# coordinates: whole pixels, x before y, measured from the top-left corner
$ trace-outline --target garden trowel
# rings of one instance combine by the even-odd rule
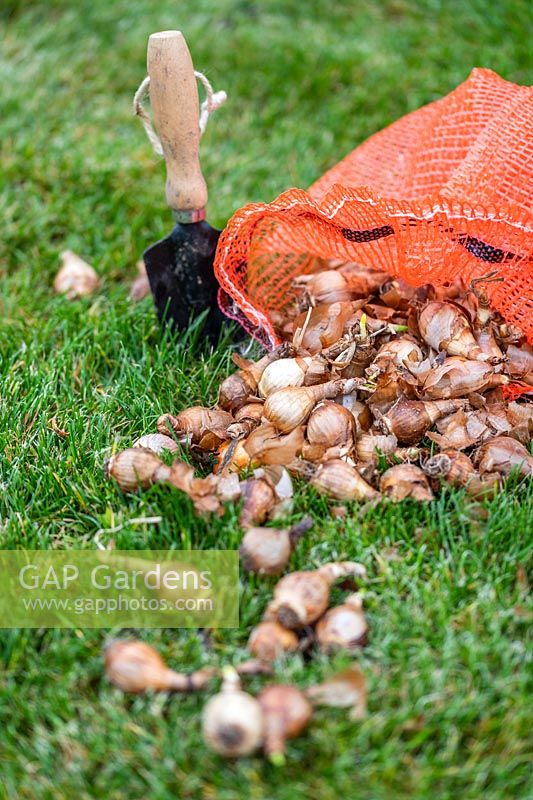
[[[170,235],[147,249],[144,254],[146,269],[159,318],[179,329],[186,329],[193,317],[208,309],[204,330],[212,340],[217,338],[224,317],[218,307],[217,296],[218,285],[213,272],[213,263],[220,231],[213,228],[205,221],[205,208],[207,201],[207,190],[199,162],[199,98],[192,60],[184,37],[180,31],[165,31],[152,34],[149,38],[147,59],[150,82],[150,100],[156,129],[161,142],[167,170],[166,199],[173,213],[176,224]]]

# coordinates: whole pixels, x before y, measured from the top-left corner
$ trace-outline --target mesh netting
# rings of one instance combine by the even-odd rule
[[[269,204],[248,204],[233,215],[220,239],[214,268],[221,286],[220,301],[223,310],[269,347],[279,342],[270,318],[273,312],[285,310],[294,300],[293,278],[316,268],[316,258],[359,262],[403,278],[415,286],[430,283],[440,285],[461,276],[467,283],[496,269],[504,281],[483,285],[492,305],[510,322],[519,325],[533,344],[533,227],[531,213],[533,142],[533,88],[511,84],[489,70],[475,69],[465,82],[445,97],[407,115],[363,143],[306,191],[291,188]]]

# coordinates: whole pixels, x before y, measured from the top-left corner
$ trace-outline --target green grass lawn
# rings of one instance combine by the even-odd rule
[[[145,45],[150,31],[178,27],[185,31],[197,66],[230,95],[226,106],[215,115],[202,144],[202,159],[210,189],[209,221],[222,227],[231,213],[246,202],[270,200],[289,186],[306,186],[364,138],[403,114],[452,90],[476,66],[490,67],[509,80],[527,84],[531,78],[529,3],[525,0],[425,0],[337,0],[181,0],[2,0],[1,100],[0,371],[0,547],[93,548],[96,530],[122,525],[114,540],[120,548],[237,547],[240,535],[234,508],[220,520],[197,519],[185,498],[158,488],[126,498],[102,476],[105,457],[153,428],[159,413],[215,400],[217,383],[230,370],[231,332],[215,353],[206,349],[196,331],[177,341],[160,336],[149,299],[132,306],[126,295],[142,250],[172,226],[163,193],[164,171],[131,113],[131,96],[145,73]],[[380,507],[361,518],[355,505],[345,520],[330,520],[326,501],[301,487],[294,518],[310,512],[317,522],[293,560],[294,567],[310,567],[338,557],[362,560],[370,573],[365,593],[372,640],[359,659],[369,682],[369,713],[365,720],[350,723],[342,710],[319,710],[307,736],[290,744],[287,767],[279,770],[254,757],[230,764],[205,751],[198,726],[203,697],[129,698],[110,687],[103,676],[101,654],[105,631],[5,631],[0,634],[0,797],[60,800],[155,798],[362,799],[416,798],[486,800],[528,797],[528,736],[531,726],[527,661],[527,590],[520,576],[530,554],[533,490],[516,482],[496,499],[476,504],[459,492],[445,493],[429,506]],[[209,650],[199,634],[185,631],[142,632],[179,670],[243,657],[249,627],[259,620],[273,581],[246,577],[242,582],[241,629],[215,633]],[[92,299],[69,303],[50,291],[61,249],[71,248],[92,262],[105,281]],[[343,656],[304,663],[298,655],[277,671],[277,677],[306,686],[348,663]],[[131,524],[129,519],[162,516],[160,524]],[[50,427],[53,416],[70,436],[61,439]]]

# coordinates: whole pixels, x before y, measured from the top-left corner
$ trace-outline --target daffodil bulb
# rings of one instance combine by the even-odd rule
[[[266,398],[276,390],[291,386],[298,387],[303,385],[308,365],[311,363],[312,359],[308,357],[304,358],[287,358],[279,359],[269,364],[264,371],[258,386],[260,396]]]
[[[225,668],[222,689],[209,700],[204,708],[202,716],[202,728],[204,741],[214,751],[225,757],[236,757],[249,755],[262,744],[264,732],[264,720],[261,706],[255,698],[242,690],[237,672],[232,668]]]

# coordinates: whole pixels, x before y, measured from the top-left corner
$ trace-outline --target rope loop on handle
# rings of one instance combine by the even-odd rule
[[[135,93],[133,100],[133,110],[135,115],[139,117],[149,140],[156,154],[163,156],[163,150],[158,136],[153,127],[150,117],[145,109],[143,105],[143,101],[149,91],[150,79],[147,75],[141,83]],[[202,72],[195,71],[195,76],[203,85],[205,92],[205,98],[201,104],[200,109],[199,124],[200,136],[202,136],[206,128],[209,117],[216,109],[220,108],[227,99],[227,95],[225,91],[214,92],[212,87],[206,76]]]

